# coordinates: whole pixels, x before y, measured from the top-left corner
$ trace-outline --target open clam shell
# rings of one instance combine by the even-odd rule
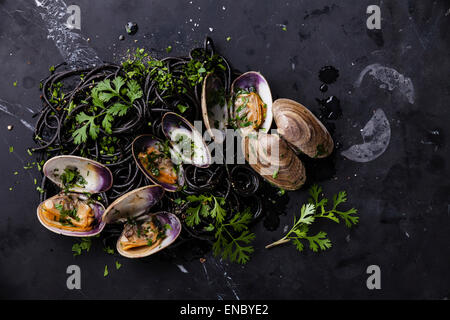
[[[163,141],[151,135],[140,135],[132,142],[132,150],[133,156],[139,168],[152,182],[161,186],[167,191],[172,192],[179,190],[184,184],[184,174],[182,165],[173,163],[171,159],[171,155],[164,153],[166,148]],[[156,156],[158,159],[154,159],[154,163],[160,160],[162,164],[155,164],[156,171],[149,170],[149,167],[143,163],[144,157],[149,149],[159,153],[160,156]],[[163,173],[159,172],[163,165],[165,168]]]
[[[288,99],[277,99],[273,104],[273,109],[274,119],[281,137],[287,141],[297,152],[300,151],[312,158],[321,158],[326,157],[333,152],[334,144],[330,134],[324,126],[306,107],[295,101]]]
[[[69,155],[64,155],[51,158],[43,165],[43,174],[62,189],[65,188],[63,181],[68,172],[72,173],[76,172],[81,182],[72,183],[68,191],[75,192],[100,193],[108,190],[112,186],[113,178],[111,171],[105,166],[96,161],[81,157]]]
[[[251,91],[257,93],[259,97],[265,105],[263,112],[262,122],[257,129],[267,132],[270,128],[273,120],[272,107],[272,97],[270,88],[268,82],[259,72],[250,71],[241,75],[232,82],[231,93],[233,98],[232,101],[233,105],[229,106],[231,110],[231,115],[233,119],[240,118],[239,106],[237,109],[235,104],[237,95],[240,90]],[[239,124],[237,126],[242,134],[244,136],[255,129],[250,125],[242,128]]]
[[[274,185],[286,190],[297,190],[305,183],[306,177],[305,169],[301,161],[289,147],[286,142],[276,135],[263,133],[251,133],[243,138],[242,145],[243,152],[247,161],[253,169],[265,179]]]
[[[203,139],[201,134],[189,121],[177,114],[172,112],[166,112],[162,119],[162,129],[164,134],[170,141],[173,149],[181,162],[204,168],[209,166],[211,163],[211,155],[207,145]],[[174,157],[171,158],[174,162]]]
[[[116,247],[118,252],[123,256],[130,258],[140,258],[149,256],[171,245],[178,237],[181,231],[181,223],[179,219],[174,214],[167,212],[159,212],[152,214],[143,216],[138,218],[137,221],[139,223],[143,223],[147,220],[152,218],[152,217],[157,219],[161,228],[161,231],[164,235],[164,237],[160,243],[156,246],[150,246],[146,245],[138,247],[125,250],[121,242],[125,236],[126,228],[118,239]]]
[[[119,222],[123,222],[127,221],[127,218],[134,218],[149,212],[147,211],[161,200],[164,195],[164,188],[158,185],[151,185],[143,187],[131,191],[121,196],[108,206],[104,212],[102,219],[106,223]]]
[[[216,142],[221,143],[225,137],[225,132],[228,120],[228,113],[227,100],[225,91],[225,87],[221,79],[212,72],[205,77],[202,88],[202,101],[201,99],[202,114],[206,129],[211,136]]]
[[[100,203],[96,201],[90,200],[89,201],[88,197],[82,194],[72,193],[66,194],[59,194],[52,197],[46,200],[39,205],[37,209],[37,216],[40,223],[46,228],[51,231],[55,233],[73,237],[89,237],[94,236],[98,234],[102,231],[105,226],[105,222],[102,220],[102,216],[105,210],[104,206]],[[45,208],[50,208],[54,206],[54,203],[59,203],[64,201],[65,197],[73,197],[78,199],[82,201],[91,208],[93,214],[94,220],[92,224],[92,229],[85,231],[80,231],[70,230],[64,229],[63,225],[57,227],[58,223],[53,220],[49,220],[44,214]]]

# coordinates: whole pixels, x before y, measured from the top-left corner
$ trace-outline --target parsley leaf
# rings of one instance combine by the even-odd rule
[[[82,237],[84,238],[81,238],[81,241],[82,242],[73,244],[72,249],[73,255],[76,256],[81,255],[83,250],[87,252],[89,251],[92,243],[91,240],[91,238],[86,237]]]
[[[203,227],[203,231],[211,232],[215,230],[213,248],[213,252],[215,256],[220,256],[224,259],[228,259],[233,262],[244,264],[248,262],[254,249],[250,244],[255,239],[255,234],[250,232],[248,227],[253,217],[249,208],[242,212],[238,212],[228,221],[226,221],[227,212],[225,208],[225,198],[207,194],[197,195],[193,195],[187,196],[186,200],[193,204],[186,211],[186,217],[185,221],[188,226],[193,227],[203,223],[207,225]]]
[[[321,198],[322,188],[314,184],[309,190],[310,198],[307,203],[301,207],[300,217],[297,219],[294,215],[294,223],[292,228],[284,237],[277,241],[265,247],[268,248],[288,242],[292,241],[298,251],[303,251],[304,245],[301,240],[309,242],[309,248],[314,252],[321,250],[328,250],[332,245],[331,241],[327,237],[327,232],[320,231],[314,235],[308,235],[309,227],[315,222],[317,218],[327,218],[337,223],[343,220],[348,227],[357,224],[359,220],[356,209],[352,208],[347,211],[340,211],[336,208],[347,201],[347,195],[345,191],[341,191],[337,194],[333,196],[333,205],[331,209],[327,211],[328,198]]]
[[[102,117],[101,126],[109,135],[113,133],[112,127],[115,117],[121,117],[127,114],[128,110],[132,107],[134,101],[142,97],[143,93],[140,86],[136,80],[132,79],[127,81],[123,78],[119,76],[112,80],[106,79],[100,82],[90,92],[92,106],[86,110],[95,114],[91,116],[84,111],[82,111],[76,115],[75,120],[79,127],[73,132],[74,142],[76,144],[85,143],[89,137],[96,140],[100,131],[100,126],[95,120]],[[96,111],[100,109],[100,114]]]

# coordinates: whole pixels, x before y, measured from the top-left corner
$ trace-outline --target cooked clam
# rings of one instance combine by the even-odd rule
[[[53,232],[69,236],[78,237],[86,237],[96,235],[102,231],[105,225],[102,219],[102,215],[105,209],[101,203],[91,200],[85,195],[74,193],[56,195],[46,200],[39,205],[37,209],[37,215],[40,222],[44,227]]]
[[[287,141],[297,152],[300,151],[313,158],[321,158],[326,157],[332,153],[334,145],[333,141],[328,131],[318,119],[305,107],[299,103],[289,99],[277,99],[273,104],[273,111],[274,119],[281,137]]]
[[[136,258],[148,256],[168,246],[175,241],[181,230],[181,224],[178,218],[173,214],[166,212],[151,213],[148,211],[164,197],[164,188],[158,185],[150,185],[131,191],[117,199],[106,209],[103,215],[103,222],[110,223],[120,222],[124,223],[124,229],[117,242],[117,249],[120,254],[126,257],[132,258]]]
[[[228,120],[228,113],[227,102],[224,84],[220,78],[211,72],[205,77],[202,88],[202,99],[201,103],[202,109],[202,114],[206,129],[213,139],[219,143],[223,141]]]
[[[175,159],[177,156],[181,162],[193,165],[199,167],[208,167],[211,163],[211,154],[199,131],[196,129],[184,118],[175,113],[169,112],[163,116],[162,123],[162,128],[165,135],[170,141],[174,152],[172,156],[172,162],[179,163]]]
[[[253,169],[264,178],[271,183],[281,188],[288,190],[295,190],[300,188],[304,183],[306,179],[305,169],[301,161],[289,147],[285,141],[275,134],[269,134],[261,133],[251,133],[244,137],[242,143],[243,152],[248,162]]]
[[[155,253],[167,247],[175,241],[181,232],[181,224],[179,220],[174,214],[167,212],[158,212],[158,213],[142,216],[136,219],[131,219],[125,224],[124,229],[116,245],[117,251],[123,256],[130,258],[136,258],[145,257]]]
[[[161,186],[167,191],[172,192],[179,190],[184,184],[183,165],[174,163],[171,159],[172,157],[171,150],[167,143],[151,135],[142,135],[133,140],[132,147],[133,156],[139,168],[152,182]]]
[[[44,165],[43,172],[46,177],[60,187],[64,192],[48,199],[41,203],[37,209],[37,216],[42,225],[52,232],[69,236],[82,237],[93,236],[101,232],[105,224],[102,220],[102,215],[105,209],[102,204],[89,198],[87,194],[103,192],[109,189],[112,185],[112,174],[110,170],[98,162],[85,158],[74,156],[58,156],[48,160]]]
[[[250,132],[261,129],[267,132],[270,128],[272,123],[272,97],[269,85],[265,78],[259,73],[254,71],[250,71],[243,74],[234,80],[232,85],[231,92],[232,97],[230,106],[231,114],[230,124],[239,129],[244,136]]]
[[[77,192],[98,193],[106,191],[112,186],[113,178],[111,171],[103,165],[95,161],[89,159],[76,156],[66,155],[51,158],[43,165],[43,172],[45,176],[61,188],[67,191]]]

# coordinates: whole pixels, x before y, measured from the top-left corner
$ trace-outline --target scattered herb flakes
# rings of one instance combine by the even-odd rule
[[[9,147],[9,151],[11,154],[14,150],[14,147],[12,146]]]
[[[172,51],[172,46],[170,45],[166,48],[166,52],[169,53]]]
[[[39,185],[37,188],[36,186],[36,190],[42,194],[44,193],[44,191]]]
[[[108,270],[108,266],[106,265],[105,265],[104,272],[104,274],[103,274],[105,278],[109,273]]]
[[[177,198],[175,199],[174,200],[175,204],[179,205],[183,203],[184,202],[181,198]]]
[[[273,173],[272,177],[275,179],[277,178],[279,173],[279,169],[276,169]]]
[[[122,265],[117,261],[115,262],[116,270],[119,270],[120,269]]]
[[[66,192],[75,187],[84,187],[87,183],[87,182],[84,177],[80,174],[78,169],[76,168],[72,169],[68,167],[66,167],[63,172],[60,176],[64,189]]]
[[[227,43],[228,42],[232,39],[231,38],[229,35],[226,39]]]
[[[81,255],[83,250],[87,252],[90,250],[92,243],[91,238],[86,237],[82,237],[84,238],[81,238],[81,241],[82,242],[73,244],[72,248],[72,252],[74,252],[74,254],[72,255],[76,256]]]
[[[113,248],[112,250],[112,248],[108,246],[103,249],[106,253],[110,254],[114,254],[115,252]]]
[[[17,87],[17,81],[14,81],[13,84],[14,87]]]
[[[188,106],[183,105],[181,104],[177,104],[177,107],[180,112],[183,113],[188,109]]]
[[[14,175],[18,175],[18,171],[16,171],[15,170]]]
[[[49,67],[49,71],[52,72],[56,71],[55,70],[55,66],[51,65],[53,66]]]
[[[10,186],[9,191],[13,191],[13,187],[11,187]]]

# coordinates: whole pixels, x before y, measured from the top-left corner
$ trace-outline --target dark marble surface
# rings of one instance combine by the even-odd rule
[[[309,252],[299,253],[290,245],[267,251],[263,246],[279,238],[308,195],[304,189],[288,194],[285,214],[281,215],[278,228],[269,232],[261,222],[253,229],[256,233],[255,252],[247,265],[241,266],[219,261],[208,255],[203,265],[189,254],[179,254],[175,258],[162,254],[138,261],[104,254],[101,242],[95,242],[89,253],[73,258],[71,250],[74,239],[59,236],[48,231],[39,224],[34,213],[39,200],[32,180],[39,174],[22,168],[31,158],[24,149],[32,145],[31,132],[23,123],[35,124],[30,110],[38,110],[40,106],[38,86],[50,66],[63,60],[54,40],[48,38],[48,15],[32,1],[0,1],[0,138],[0,196],[2,203],[0,230],[0,298],[60,298],[237,299],[261,298],[290,299],[347,298],[357,299],[426,298],[444,299],[449,296],[450,233],[448,147],[450,44],[450,3],[446,1],[287,1],[225,1],[207,0],[159,1],[77,0],[66,3],[81,6],[81,35],[102,60],[119,62],[128,48],[139,46],[152,50],[156,56],[163,56],[168,45],[173,46],[173,55],[184,55],[193,47],[200,45],[206,33],[213,38],[219,51],[227,57],[235,68],[242,70],[259,70],[268,78],[274,96],[297,99],[317,113],[320,109],[316,100],[335,94],[341,101],[342,116],[334,122],[334,138],[342,146],[333,156],[329,170],[309,168],[310,180],[320,183],[328,194],[341,190],[347,190],[351,204],[359,209],[361,220],[356,228],[349,230],[342,225],[323,224],[333,242],[333,249],[319,254]],[[370,162],[354,162],[341,155],[341,151],[362,142],[360,131],[379,107],[384,111],[391,130],[390,143],[383,154]],[[411,79],[414,89],[414,101],[402,94],[400,86],[390,90],[372,76],[366,74],[359,87],[354,85],[365,67],[377,63]],[[341,73],[325,94],[320,92],[319,69],[326,65],[334,65]],[[381,5],[382,31],[368,31],[366,27],[366,7],[372,4]],[[72,264],[80,265],[82,273],[82,290],[66,289],[66,267]],[[366,268],[373,264],[381,266],[382,290],[368,290]],[[125,34],[124,25],[129,19],[139,24],[139,32],[133,38]],[[110,267],[109,277],[102,277],[105,263]],[[122,263],[120,271],[113,268],[116,260]],[[126,36],[124,41],[117,40],[122,33]],[[14,146],[14,153],[9,153],[9,146]],[[188,273],[182,272],[178,265],[182,265]],[[14,125],[12,132],[7,130],[8,125]]]

